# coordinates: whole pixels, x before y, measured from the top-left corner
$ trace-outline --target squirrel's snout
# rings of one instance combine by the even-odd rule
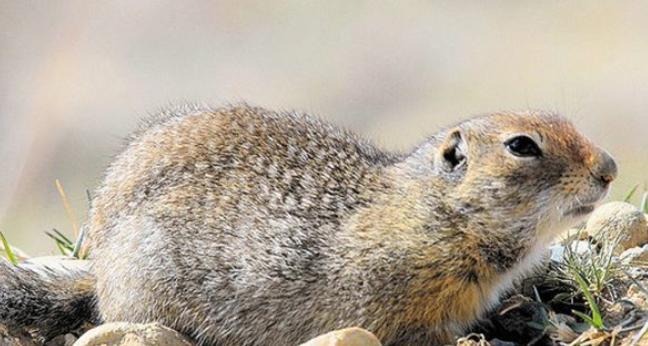
[[[599,181],[605,186],[609,185],[617,176],[617,166],[615,161],[612,156],[602,149],[599,154],[599,157],[591,171],[594,178]]]

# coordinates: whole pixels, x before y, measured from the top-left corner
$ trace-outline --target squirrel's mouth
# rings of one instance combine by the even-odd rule
[[[595,205],[591,204],[589,205],[583,205],[570,209],[565,212],[564,213],[565,216],[583,216],[591,213],[595,209]]]
[[[577,198],[575,203],[568,209],[563,213],[563,217],[570,217],[581,218],[588,215],[592,213],[600,203],[607,195],[609,191],[609,187],[606,187],[601,190],[596,192],[593,196],[588,196],[588,198]]]

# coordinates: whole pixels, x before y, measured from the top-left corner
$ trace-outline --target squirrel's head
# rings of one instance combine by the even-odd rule
[[[490,214],[486,217],[499,218],[503,224],[517,225],[517,229],[533,230],[536,237],[547,239],[583,220],[606,195],[610,184],[617,174],[617,167],[612,157],[578,132],[569,121],[559,115],[537,112],[499,113],[468,120],[442,132],[426,145],[421,146],[413,155],[419,165],[423,156],[431,165],[428,177],[432,176],[436,186],[444,186],[444,192],[452,205],[447,206],[465,215]]]

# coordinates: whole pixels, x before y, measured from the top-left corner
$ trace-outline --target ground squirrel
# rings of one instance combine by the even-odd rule
[[[440,131],[408,153],[387,153],[355,135],[310,116],[242,105],[217,109],[188,108],[166,112],[144,123],[109,167],[102,185],[95,193],[86,226],[92,266],[90,271],[33,270],[0,262],[0,323],[34,327],[49,336],[93,316],[101,321],[157,321],[182,332],[202,344],[229,345],[296,345],[320,334],[339,328],[357,326],[370,330],[386,345],[419,345],[447,343],[495,303],[502,292],[539,262],[545,246],[556,234],[583,220],[606,193],[617,169],[611,156],[591,143],[563,117],[543,112],[498,113],[477,117]]]

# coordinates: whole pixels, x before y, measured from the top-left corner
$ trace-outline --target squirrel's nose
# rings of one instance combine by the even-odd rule
[[[599,154],[598,160],[596,160],[597,164],[592,168],[592,175],[605,186],[609,185],[617,176],[617,166],[615,161],[611,155],[602,149]]]

